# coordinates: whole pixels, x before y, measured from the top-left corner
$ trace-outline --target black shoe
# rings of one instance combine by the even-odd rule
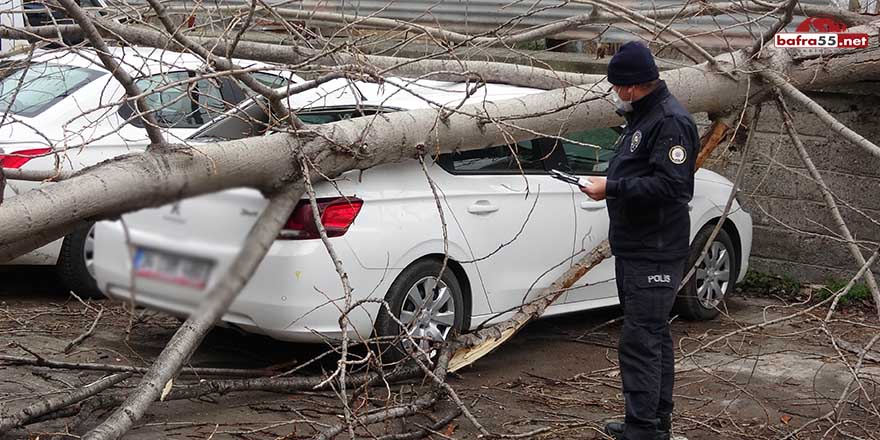
[[[664,432],[668,433],[666,438],[670,438],[668,434],[671,430],[671,417],[672,416],[668,415],[658,417],[658,431]]]
[[[604,432],[616,440],[619,440],[623,439],[624,432],[625,428],[625,424],[618,422],[610,422],[605,425]]]
[[[624,423],[616,422],[610,422],[605,425],[604,432],[616,440],[622,440],[624,435],[625,425]],[[655,438],[655,440],[670,440],[671,436],[670,429],[667,427],[671,426],[667,419],[665,424],[663,419],[661,419],[659,425]],[[667,428],[662,430],[661,428]]]

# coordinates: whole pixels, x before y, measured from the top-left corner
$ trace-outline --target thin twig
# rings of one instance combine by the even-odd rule
[[[70,350],[81,343],[87,338],[92,335],[98,323],[103,315],[104,310],[101,306],[95,319],[92,323],[88,330],[69,343],[65,347],[62,351],[65,353],[69,353]]]

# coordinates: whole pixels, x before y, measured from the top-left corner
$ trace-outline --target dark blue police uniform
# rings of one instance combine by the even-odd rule
[[[609,241],[616,260],[616,279],[619,298],[624,311],[624,321],[619,342],[619,360],[626,406],[625,430],[623,438],[634,440],[668,438],[658,435],[661,431],[668,435],[671,414],[673,409],[674,351],[668,320],[683,273],[689,249],[690,222],[688,204],[693,195],[695,163],[700,144],[697,128],[689,113],[669,92],[663,81],[651,93],[632,103],[632,111],[624,113],[627,122],[625,131],[617,142],[616,155],[609,164],[606,185],[607,206],[610,219]]]

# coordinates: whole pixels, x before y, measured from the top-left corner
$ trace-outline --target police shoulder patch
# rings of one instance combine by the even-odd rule
[[[632,135],[630,149],[631,152],[634,152],[638,147],[642,138],[642,134],[641,130],[636,130],[636,132]]]
[[[687,157],[687,151],[683,146],[679,145],[675,145],[670,148],[669,153],[669,158],[671,162],[678,165],[682,164],[686,161]]]

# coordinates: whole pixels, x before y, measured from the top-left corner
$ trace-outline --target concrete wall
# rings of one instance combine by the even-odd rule
[[[752,152],[741,187],[741,200],[753,216],[755,238],[751,261],[752,268],[764,272],[790,276],[803,281],[824,281],[830,277],[848,279],[859,268],[842,241],[829,210],[822,200],[818,185],[811,179],[793,144],[783,132],[780,116],[774,105],[765,105],[752,146]],[[868,258],[880,241],[880,159],[832,133],[816,116],[795,105],[795,124],[812,159],[826,183],[837,197],[843,216],[856,240],[863,242],[863,254]],[[842,122],[876,144],[880,144],[880,84],[842,92],[811,93],[813,97]],[[707,165],[733,180],[742,158],[740,151]]]

